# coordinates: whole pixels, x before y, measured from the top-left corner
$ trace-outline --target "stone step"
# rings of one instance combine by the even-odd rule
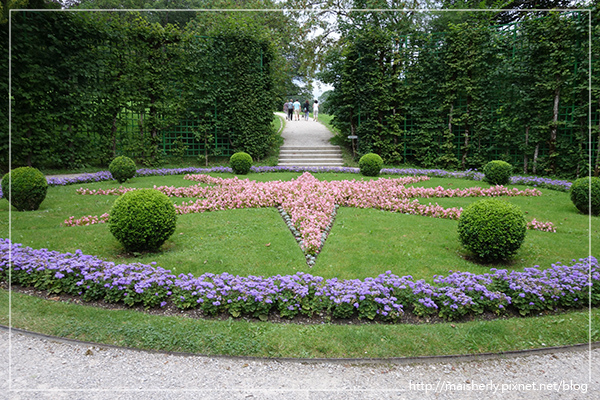
[[[283,166],[297,166],[334,167],[341,167],[344,163],[341,150],[339,146],[327,145],[323,145],[319,146],[281,146],[278,165]]]
[[[338,158],[342,159],[342,155],[341,153],[325,152],[280,152],[279,158],[292,157],[301,157],[303,158],[308,157],[317,157]]]
[[[316,151],[325,150],[329,151],[332,150],[341,151],[339,147],[340,146],[336,146],[331,145],[327,146],[282,146],[280,147],[280,151]]]
[[[342,151],[339,147],[309,147],[305,149],[301,149],[285,147],[281,147],[280,146],[279,151],[297,153],[340,153],[341,155]]]
[[[309,162],[336,162],[343,163],[343,159],[339,158],[314,157],[308,158],[299,158],[295,157],[297,158],[290,158],[280,159],[279,162],[280,163],[286,162],[284,163],[300,162],[304,163]]]
[[[284,160],[293,159],[311,159],[320,158],[325,159],[342,160],[341,155],[335,154],[324,154],[320,153],[316,154],[308,154],[297,153],[293,154],[280,154],[279,159],[280,161]]]
[[[278,166],[294,166],[301,167],[305,166],[310,167],[328,166],[333,167],[341,167],[343,166],[343,162],[326,162],[324,161],[320,162],[316,161],[312,160],[314,161],[309,161],[287,162],[280,162],[279,161]]]

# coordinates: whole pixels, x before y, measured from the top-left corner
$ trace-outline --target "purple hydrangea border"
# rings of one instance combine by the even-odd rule
[[[292,318],[298,315],[318,315],[335,318],[355,318],[399,322],[406,313],[422,316],[434,315],[447,320],[456,320],[464,316],[492,312],[500,315],[513,310],[524,316],[547,310],[580,308],[600,305],[600,273],[597,260],[593,257],[574,260],[572,265],[553,264],[549,269],[527,268],[522,272],[494,268],[484,274],[450,271],[448,276],[435,276],[432,284],[407,276],[399,277],[390,271],[373,278],[342,280],[335,278],[329,279],[300,272],[293,275],[259,276],[235,276],[228,273],[216,274],[206,273],[198,277],[189,274],[176,276],[170,271],[153,264],[115,264],[81,252],[69,253],[32,248],[0,238],[0,280],[7,281],[10,274],[13,283],[51,292],[81,296],[84,301],[100,300],[132,306],[139,305],[149,308],[173,305],[181,309],[199,308],[206,316],[227,313],[235,317],[250,316],[265,319],[273,312],[285,318]]]

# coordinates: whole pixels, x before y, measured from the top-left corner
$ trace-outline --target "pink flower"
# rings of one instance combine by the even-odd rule
[[[458,220],[463,208],[444,208],[437,204],[422,205],[416,198],[503,196],[538,196],[542,193],[536,189],[519,190],[496,186],[485,189],[478,187],[463,189],[445,189],[440,186],[435,188],[407,187],[405,186],[430,179],[425,176],[419,176],[360,181],[353,180],[331,181],[320,181],[306,171],[296,179],[289,181],[256,182],[246,179],[242,180],[236,177],[227,179],[205,175],[186,175],[184,179],[198,182],[198,184],[186,187],[171,187],[163,186],[153,187],[171,197],[189,197],[197,200],[174,205],[178,214],[184,214],[233,209],[267,207],[281,207],[289,216],[294,227],[300,234],[301,239],[300,246],[306,254],[318,254],[323,243],[323,236],[332,222],[336,206],[370,208],[402,213]],[[67,226],[87,225],[108,222],[108,213],[100,216],[87,216],[77,220],[71,217],[63,223]],[[79,189],[77,193],[95,195],[104,194],[118,195],[134,189],[120,187],[116,189],[100,190]],[[534,219],[527,227],[554,232],[552,223],[540,223]]]

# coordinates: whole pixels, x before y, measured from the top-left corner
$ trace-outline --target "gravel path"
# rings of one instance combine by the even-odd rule
[[[503,359],[494,358],[476,361],[451,361],[413,365],[382,363],[353,365],[349,362],[308,362],[174,355],[140,351],[63,341],[13,332],[9,341],[9,332],[0,328],[0,350],[3,354],[0,381],[0,399],[150,399],[154,400],[171,399],[279,399],[302,400],[339,399],[349,400],[378,399],[600,399],[599,367],[597,362],[600,350],[575,350],[551,354],[522,356]],[[589,360],[590,355],[592,359],[591,370]]]
[[[335,147],[329,141],[333,135],[324,125],[311,119],[308,121],[302,119],[299,121],[286,121],[281,135],[284,140],[284,146],[288,147],[293,146],[307,146],[311,147],[320,146],[328,146]],[[284,117],[284,113],[275,113],[283,117]]]

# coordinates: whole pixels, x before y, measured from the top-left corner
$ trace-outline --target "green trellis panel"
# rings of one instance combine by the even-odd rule
[[[231,134],[235,134],[235,132],[222,132],[219,127],[221,119],[218,102],[216,100],[213,107],[210,111],[212,114],[212,123],[214,126],[213,136],[208,144],[210,149],[205,149],[205,143],[197,138],[196,133],[201,123],[198,119],[191,116],[190,109],[186,114],[176,125],[161,131],[163,151],[167,156],[171,154],[175,146],[174,143],[179,139],[183,141],[187,147],[185,156],[193,156],[204,155],[206,150],[211,155],[226,156],[230,156],[235,152],[231,142]],[[257,57],[256,64],[258,70],[264,73],[264,56],[261,48],[259,57]],[[211,38],[203,36],[197,36],[195,39],[199,41],[206,40],[211,40]]]
[[[196,133],[202,122],[189,111],[188,109],[177,123],[159,131],[159,145],[164,155],[168,157],[172,155],[177,146],[177,141],[181,141],[186,147],[185,156],[196,156],[205,154],[205,142],[197,138]],[[126,107],[122,111],[119,116],[120,124],[117,137],[117,153],[136,157],[142,154],[137,154],[133,146],[135,140],[140,134],[140,113]],[[235,152],[230,138],[236,132],[222,132],[220,126],[220,114],[218,101],[215,101],[210,108],[212,131],[212,136],[208,144],[208,154],[215,156],[230,156]],[[264,57],[262,50],[257,58],[256,63],[258,70],[265,74]],[[196,36],[196,41],[207,41],[213,38],[202,36]],[[208,71],[213,69],[212,65],[207,67]],[[212,83],[208,82],[207,87],[211,87]],[[173,82],[173,85],[178,85],[178,82]],[[219,90],[215,86],[214,90]]]
[[[577,127],[577,122],[574,116],[577,111],[576,108],[585,105],[567,97],[567,101],[561,101],[559,108],[557,136],[559,142],[567,143],[573,145],[580,143],[576,129],[581,130],[581,126]],[[496,39],[508,44],[510,51],[510,58],[513,62],[521,59],[527,54],[527,45],[521,36],[518,27],[518,22],[507,25],[495,27]],[[500,158],[508,158],[513,165],[523,165],[524,157],[523,151],[514,146],[506,149],[491,139],[478,142],[479,146],[489,149],[488,154],[489,159]],[[419,132],[419,127],[410,115],[405,115],[403,138],[403,147],[404,161],[412,162],[412,157],[416,154],[417,139]],[[500,101],[503,82],[500,82],[494,92],[493,106],[488,110],[490,125],[489,129],[497,131],[500,127],[498,110],[502,105]],[[455,155],[459,160],[463,151],[465,127],[454,123],[453,127]],[[442,50],[445,33],[433,33],[428,43],[428,51],[438,55]],[[584,144],[585,148],[595,151],[598,147],[598,133],[591,136]],[[547,142],[538,143],[538,159],[549,155],[549,146]],[[597,107],[592,109],[590,118],[592,127],[598,127],[600,116],[600,111]],[[577,73],[579,68],[587,64],[587,60],[579,60],[575,59],[573,63],[573,74]],[[455,113],[466,107],[466,98],[459,98],[455,105]],[[444,143],[443,132],[439,131],[435,141],[439,144]],[[584,14],[575,12],[572,16],[579,19],[588,17]],[[410,43],[410,38],[403,36],[398,39],[403,43]],[[593,71],[594,77],[600,77],[600,71]],[[530,154],[529,159],[530,164],[534,154]],[[525,133],[523,132],[523,145],[525,142]],[[596,35],[591,40],[597,40]]]

